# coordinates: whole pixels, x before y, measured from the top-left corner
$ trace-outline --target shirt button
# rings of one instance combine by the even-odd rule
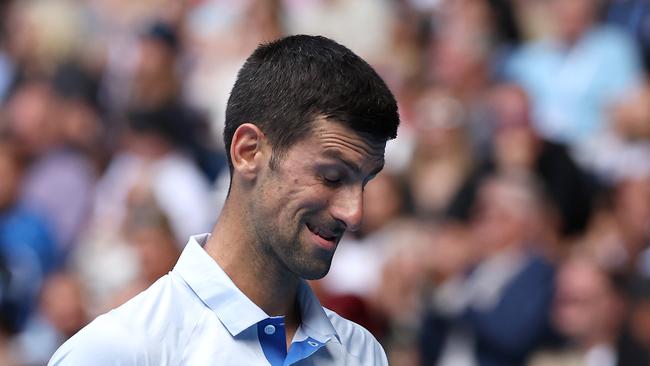
[[[274,326],[269,324],[265,326],[264,331],[267,335],[271,335],[275,333],[276,329]]]

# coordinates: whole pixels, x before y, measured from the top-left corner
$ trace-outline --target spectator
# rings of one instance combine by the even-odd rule
[[[542,214],[541,197],[534,183],[524,177],[516,175],[503,175],[491,178],[484,183],[479,191],[476,216],[472,225],[472,250],[465,251],[465,255],[470,255],[470,259],[454,260],[457,266],[447,266],[452,272],[444,276],[445,280],[435,288],[432,303],[424,321],[422,332],[422,359],[425,364],[450,365],[521,365],[529,354],[538,347],[547,334],[553,283],[553,268],[536,253],[535,247],[544,243],[538,243]],[[520,299],[526,299],[526,306],[521,306]]]
[[[557,278],[557,291],[555,297],[553,312],[553,322],[559,333],[567,338],[567,346],[561,350],[541,352],[533,357],[527,365],[534,366],[552,365],[557,366],[578,364],[588,366],[594,365],[605,366],[611,366],[620,365],[617,361],[621,359],[617,346],[618,339],[622,328],[625,310],[624,303],[621,297],[621,291],[608,275],[596,264],[583,257],[568,260],[559,267]],[[623,365],[646,365],[640,360],[636,360],[633,364],[628,362]]]
[[[57,110],[52,88],[48,80],[39,79],[27,81],[19,85],[7,104],[6,114],[8,130],[29,161],[23,179],[20,200],[21,204],[44,216],[53,226],[53,230],[58,246],[58,251],[64,258],[75,244],[79,232],[84,225],[89,210],[90,200],[96,173],[94,164],[81,152],[70,146],[63,137],[62,126],[57,120]]]
[[[106,170],[96,186],[93,211],[82,240],[83,246],[75,253],[74,262],[82,277],[91,284],[89,291],[92,297],[92,312],[101,312],[116,294],[137,278],[138,266],[137,254],[134,247],[128,244],[123,231],[132,205],[140,203],[143,198],[150,199],[158,206],[167,218],[173,235],[171,239],[179,246],[191,233],[209,231],[214,217],[215,204],[207,180],[192,160],[170,141],[174,132],[173,117],[163,111],[158,113],[135,113],[131,115],[129,130],[124,137],[124,147],[114,154]],[[109,270],[118,264],[123,271]]]
[[[593,0],[577,0],[573,1],[551,0],[549,13],[553,24],[553,36],[546,39],[526,44],[509,61],[508,74],[523,86],[532,98],[534,126],[544,138],[568,144],[581,164],[590,166],[592,153],[600,147],[589,144],[600,135],[608,133],[610,128],[606,113],[607,109],[640,84],[642,75],[639,55],[634,43],[620,30],[598,24],[597,19],[597,2]]]
[[[132,112],[129,119],[129,129],[124,137],[124,149],[115,154],[97,188],[95,208],[96,218],[100,222],[107,218],[116,229],[122,226],[128,204],[128,196],[136,186],[143,186],[152,191],[156,201],[170,221],[177,242],[182,243],[190,233],[208,231],[214,215],[209,192],[209,183],[191,159],[173,143],[175,134],[181,126],[176,125],[174,110],[164,109],[157,111]]]
[[[136,64],[131,87],[131,93],[127,106],[127,113],[146,114],[158,115],[157,118],[164,119],[165,126],[168,140],[178,148],[187,152],[196,162],[210,181],[214,181],[225,165],[225,158],[207,138],[211,135],[207,121],[201,113],[186,102],[183,97],[183,80],[179,74],[179,67],[182,45],[176,30],[169,24],[162,22],[156,22],[149,27],[139,40],[139,52]]]
[[[462,185],[467,179],[473,168],[472,151],[468,135],[467,116],[468,112],[462,103],[444,91],[433,88],[424,92],[417,104],[417,118],[414,125],[416,133],[416,143],[414,152],[408,172],[408,184],[413,197],[415,213],[419,215],[439,217],[447,213],[454,204]]]
[[[108,308],[117,307],[150,286],[161,277],[171,271],[180,254],[180,250],[174,239],[174,235],[167,219],[153,201],[145,200],[134,204],[130,207],[124,230],[127,241],[134,246],[138,261],[138,274],[136,278],[117,294]]]
[[[77,332],[88,323],[89,319],[85,301],[86,295],[82,285],[72,274],[65,272],[58,272],[48,277],[41,292],[38,311],[37,315],[31,319],[26,328],[17,338],[16,349],[25,365],[43,365],[47,363],[50,357],[62,343]]]
[[[515,84],[499,84],[492,89],[489,95],[489,102],[493,127],[492,154],[487,169],[494,169],[498,171],[521,171],[534,173],[541,181],[546,193],[559,213],[559,230],[563,236],[574,236],[584,231],[588,221],[596,185],[590,179],[586,172],[577,165],[567,151],[566,146],[541,137],[534,129],[530,117],[531,106],[526,92]]]

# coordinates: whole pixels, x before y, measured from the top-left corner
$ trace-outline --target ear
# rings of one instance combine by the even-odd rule
[[[260,168],[265,164],[267,152],[266,151],[266,138],[262,131],[256,125],[249,123],[244,123],[237,128],[233,136],[230,149],[230,153],[234,171],[232,175],[236,174],[247,180],[254,180]]]

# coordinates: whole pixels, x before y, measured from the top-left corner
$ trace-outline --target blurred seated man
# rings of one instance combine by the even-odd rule
[[[586,366],[647,365],[647,361],[627,359],[623,364],[617,345],[624,318],[624,303],[619,291],[611,277],[592,260],[577,257],[570,259],[559,267],[556,281],[557,287],[553,309],[553,323],[558,332],[567,339],[566,347],[560,350],[542,351],[532,357],[529,366],[559,366],[582,365]]]
[[[424,365],[457,366],[463,365],[496,366],[521,365],[529,353],[537,347],[547,334],[549,313],[552,298],[553,268],[538,254],[543,223],[543,204],[537,187],[531,177],[511,174],[494,176],[486,180],[480,188],[475,216],[470,229],[471,238],[466,245],[470,245],[470,250],[450,252],[455,265],[431,264],[431,272],[447,271],[436,276],[441,281],[436,287],[422,329],[422,361]],[[462,254],[468,259],[456,258]]]

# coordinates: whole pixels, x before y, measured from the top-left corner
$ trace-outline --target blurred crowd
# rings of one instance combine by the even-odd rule
[[[229,177],[221,137],[226,101],[239,67],[257,45],[291,33],[321,34],[339,41],[367,60],[387,82],[398,100],[402,122],[398,138],[387,145],[386,168],[366,189],[363,227],[342,240],[328,276],[312,284],[324,305],[367,327],[385,346],[391,365],[491,366],[528,365],[648,366],[650,357],[650,2],[643,0],[17,0],[0,2],[0,365],[44,366],[55,349],[94,317],[128,300],[172,268],[189,235],[210,231],[226,195]]]

